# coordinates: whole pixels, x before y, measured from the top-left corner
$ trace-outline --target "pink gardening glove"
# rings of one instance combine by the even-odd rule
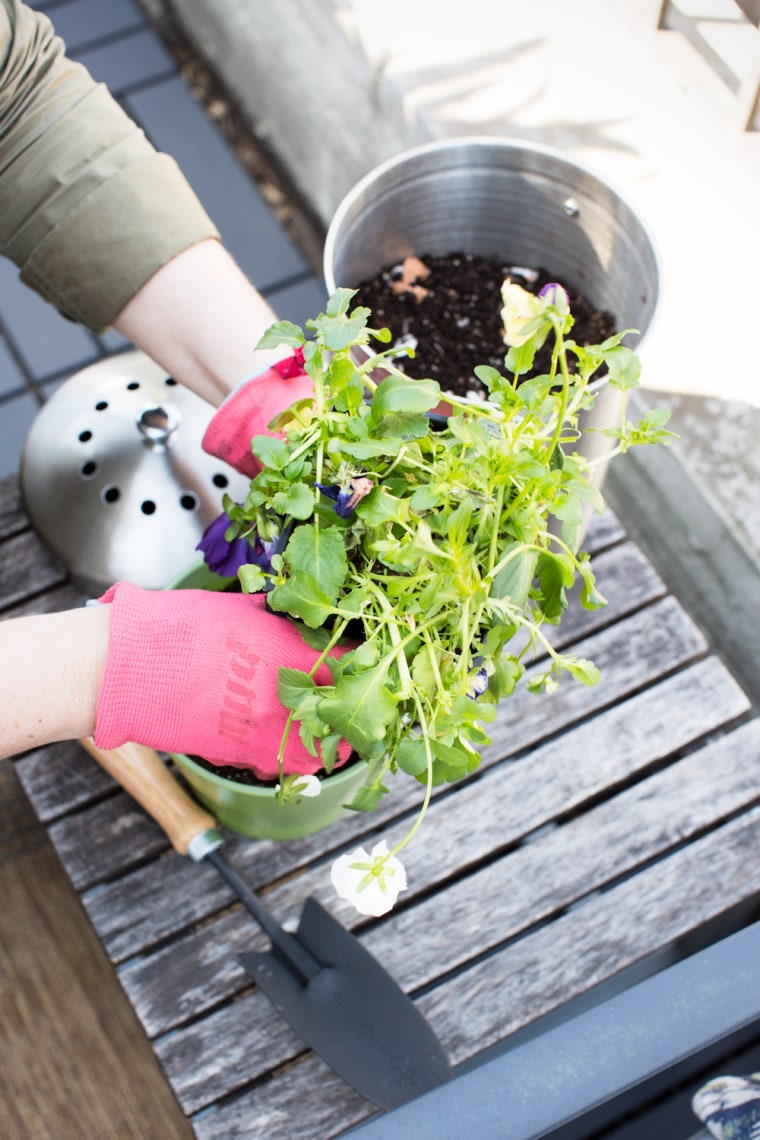
[[[291,622],[267,611],[264,596],[209,592],[202,590],[148,591],[121,581],[107,591],[100,601],[110,604],[108,653],[98,699],[95,743],[108,750],[131,740],[164,751],[198,755],[211,762],[251,768],[261,780],[278,777],[277,754],[288,713],[277,698],[278,665],[309,671],[319,654],[305,644]],[[304,749],[295,723],[291,728],[284,755],[284,773],[314,774],[322,765]],[[317,685],[332,683],[329,667],[323,663],[314,676]],[[340,764],[348,758],[351,748],[343,741],[339,748]]]
[[[202,446],[206,452],[223,460],[239,472],[252,478],[261,470],[261,465],[251,451],[251,440],[255,435],[268,434],[267,423],[296,400],[312,395],[313,389],[312,381],[303,368],[303,352],[299,348],[294,355],[283,360],[246,382],[224,402],[212,419],[203,437]]]

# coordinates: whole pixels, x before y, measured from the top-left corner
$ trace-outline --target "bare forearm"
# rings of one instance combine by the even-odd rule
[[[216,407],[241,380],[263,370],[284,355],[286,351],[255,352],[255,345],[276,316],[265,300],[251,284],[229,254],[219,242],[211,240],[190,247],[159,270],[132,299],[115,320],[115,327],[178,380]]]
[[[0,623],[0,759],[55,741],[91,736],[95,727],[98,693],[106,656],[109,606],[83,608],[62,613],[13,619]]]

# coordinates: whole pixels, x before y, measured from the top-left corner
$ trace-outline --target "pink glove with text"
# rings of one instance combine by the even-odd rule
[[[268,434],[267,424],[278,414],[297,400],[311,395],[313,391],[312,381],[303,368],[303,353],[299,349],[294,355],[274,365],[245,383],[224,402],[212,419],[203,437],[202,446],[206,452],[225,461],[239,472],[252,478],[260,471],[261,465],[251,451],[251,440],[255,435]]]
[[[98,699],[95,743],[108,750],[131,740],[163,751],[202,756],[211,762],[251,768],[260,779],[277,778],[277,754],[288,714],[277,698],[278,665],[310,671],[319,654],[306,645],[291,622],[267,611],[264,596],[209,592],[203,590],[149,591],[121,581],[107,591],[100,601],[110,604],[108,653]],[[322,764],[305,750],[294,722],[284,752],[284,773],[314,774]],[[315,684],[331,684],[330,669],[324,662],[314,676]],[[343,741],[339,748],[340,764],[349,757],[350,746]]]

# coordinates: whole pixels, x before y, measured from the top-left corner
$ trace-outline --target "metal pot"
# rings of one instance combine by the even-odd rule
[[[507,259],[516,266],[542,267],[584,294],[595,307],[613,312],[619,328],[638,328],[640,341],[651,321],[657,304],[659,273],[653,243],[642,221],[620,194],[593,172],[556,150],[519,140],[479,137],[465,137],[430,143],[401,153],[368,173],[342,200],[329,226],[324,252],[324,276],[330,293],[338,286],[353,287],[407,256],[463,251],[489,258]]]
[[[96,595],[121,578],[147,588],[162,588],[196,557],[195,548],[205,529],[221,511],[224,492],[236,499],[247,494],[248,480],[201,450],[201,440],[214,408],[178,383],[143,353],[133,350],[91,365],[61,385],[38,413],[25,441],[20,470],[21,493],[29,518],[42,540],[66,566],[74,582],[87,594]]]
[[[655,249],[643,222],[619,193],[597,175],[560,152],[526,141],[485,137],[463,137],[429,143],[404,152],[373,169],[344,197],[331,222],[325,242],[323,270],[329,293],[337,287],[353,288],[406,257],[463,252],[506,261],[516,266],[542,268],[585,295],[597,309],[611,311],[619,329],[634,328],[639,332],[625,341],[631,348],[640,343],[655,313],[660,277]],[[621,395],[601,378],[591,386],[596,395],[595,407],[581,415],[579,451],[589,459],[601,459],[613,446],[600,430],[620,422]],[[595,471],[594,484],[601,488],[607,466],[602,461]]]

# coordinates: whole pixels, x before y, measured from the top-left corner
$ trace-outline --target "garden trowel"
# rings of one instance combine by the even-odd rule
[[[215,865],[271,941],[271,951],[240,954],[243,967],[303,1040],[341,1077],[377,1107],[392,1109],[451,1079],[454,1073],[433,1030],[408,996],[363,945],[313,898],[306,899],[296,933],[290,933],[279,925],[220,852],[224,841],[214,818],[187,795],[155,751],[133,743],[111,751],[100,750],[90,738],[81,744],[162,827],[177,852]]]

